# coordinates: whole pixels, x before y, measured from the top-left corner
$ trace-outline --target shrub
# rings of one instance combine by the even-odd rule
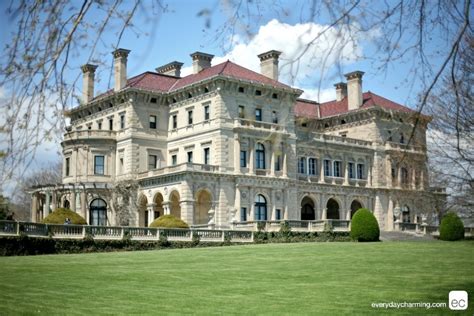
[[[352,239],[363,242],[366,241],[379,241],[380,230],[377,221],[375,217],[368,209],[364,208],[357,210],[352,219],[351,226],[351,232],[350,234]]]
[[[63,208],[58,208],[55,210],[46,217],[44,218],[42,222],[48,224],[64,224],[67,217],[71,220],[71,224],[82,225],[87,225],[87,223],[85,219],[81,216],[75,212],[69,209]]]
[[[449,241],[453,241],[460,240],[464,238],[464,226],[460,218],[456,214],[452,212],[448,212],[442,219],[440,226],[440,236],[439,236],[441,240]]]
[[[181,219],[177,218],[172,215],[163,215],[153,221],[149,226],[149,227],[153,227],[174,228],[189,228],[188,224],[181,220]]]

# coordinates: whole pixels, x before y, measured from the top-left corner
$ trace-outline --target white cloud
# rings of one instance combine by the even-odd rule
[[[303,97],[323,101],[335,98],[335,92],[331,89],[323,89],[322,80],[328,78],[328,70],[338,62],[343,65],[355,62],[362,56],[361,41],[368,40],[379,35],[375,32],[369,33],[357,32],[357,26],[332,27],[313,23],[306,23],[291,25],[274,19],[261,27],[253,38],[247,39],[237,36],[232,39],[234,43],[233,49],[224,56],[216,56],[212,62],[213,66],[228,60],[260,73],[260,62],[257,55],[270,50],[277,50],[282,52],[279,65],[280,74],[279,81],[305,90]],[[182,76],[192,73],[192,67],[183,67]]]

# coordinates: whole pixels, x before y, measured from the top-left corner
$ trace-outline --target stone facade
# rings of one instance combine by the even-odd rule
[[[158,73],[149,72],[126,80],[126,64],[129,51],[121,49],[114,52],[116,84],[114,90],[92,98],[95,65],[83,66],[85,103],[70,111],[71,122],[63,141],[63,182],[53,187],[38,188],[33,194],[32,221],[39,221],[56,207],[65,206],[79,213],[92,225],[121,225],[146,226],[159,215],[172,214],[195,226],[228,227],[233,223],[260,220],[289,220],[350,219],[356,208],[365,207],[372,209],[382,230],[393,230],[395,221],[414,223],[431,214],[443,205],[445,195],[429,187],[425,134],[429,118],[369,92],[362,93],[362,71],[346,75],[348,83],[336,83],[337,100],[321,104],[299,98],[302,91],[277,82],[279,52],[273,51],[259,55],[264,75],[258,74],[230,62],[211,67],[212,55],[197,52],[191,55],[195,65],[193,75],[179,78],[181,63],[174,62],[158,68]],[[123,184],[138,185],[137,191],[130,190],[130,199],[120,195],[116,187]],[[121,208],[126,202],[128,218],[124,220]]]

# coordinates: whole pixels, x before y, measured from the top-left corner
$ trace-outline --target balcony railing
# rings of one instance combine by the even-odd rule
[[[321,232],[325,230],[340,231],[350,231],[350,220],[340,220],[328,219],[326,220],[316,220],[312,221],[302,220],[281,220],[259,221],[251,221],[237,222],[233,223],[232,227],[237,230],[242,229],[251,230],[256,231],[260,229],[266,231],[279,231],[281,227],[282,223],[287,223],[292,231],[298,231]]]
[[[239,128],[250,128],[259,129],[276,132],[281,132],[286,133],[287,131],[285,125],[280,125],[280,124],[265,122],[252,120],[242,119],[244,118],[234,119],[234,127]]]
[[[138,174],[138,179],[143,178],[156,176],[186,171],[193,172],[209,172],[214,173],[219,171],[219,166],[202,164],[188,163],[184,163],[178,165],[165,167],[148,171],[142,172]]]
[[[248,242],[253,242],[253,231],[247,231],[214,230],[206,229],[183,229],[161,228],[139,227],[109,226],[66,225],[34,223],[28,222],[4,221],[0,221],[0,236],[18,236],[22,234],[33,237],[51,237],[57,239],[81,239],[88,236],[96,240],[114,240],[121,239],[128,236],[133,240],[148,241],[156,241],[160,240],[160,236],[166,236],[168,241],[192,241],[194,236],[199,236],[200,241],[205,242],[224,242],[227,235],[227,241],[239,243]]]
[[[394,142],[386,142],[385,144],[385,148],[388,150],[394,150],[409,151],[421,153],[426,152],[426,148],[424,146],[414,145],[402,144]]]
[[[64,139],[65,141],[69,140],[90,139],[116,139],[116,131],[104,130],[91,130],[85,129],[87,130],[82,130],[72,131],[65,134],[64,135]]]

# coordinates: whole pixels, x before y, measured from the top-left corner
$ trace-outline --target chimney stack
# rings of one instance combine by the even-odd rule
[[[90,64],[86,64],[80,67],[83,73],[83,102],[87,103],[91,101],[93,99],[94,95],[94,88],[95,70],[96,70],[98,66]]]
[[[127,58],[130,50],[118,48],[112,53],[114,57],[114,91],[118,91],[125,87],[127,80]]]
[[[176,77],[180,77],[181,68],[183,65],[183,63],[176,61],[174,61],[160,67],[156,68],[156,72],[162,74]]]
[[[203,70],[211,67],[211,62],[214,55],[204,53],[200,52],[196,52],[190,55],[192,57],[193,63],[193,74],[196,74]]]
[[[279,75],[278,70],[279,56],[281,53],[280,51],[273,50],[257,55],[260,60],[261,74],[262,74],[267,77],[272,79],[278,81],[278,77]]]
[[[347,97],[347,84],[342,82],[341,82],[334,84],[334,85],[336,89],[336,101],[340,101]]]
[[[363,102],[362,87],[362,77],[365,72],[359,71],[355,71],[350,73],[345,74],[347,81],[348,103],[348,110],[354,110],[360,108]]]

